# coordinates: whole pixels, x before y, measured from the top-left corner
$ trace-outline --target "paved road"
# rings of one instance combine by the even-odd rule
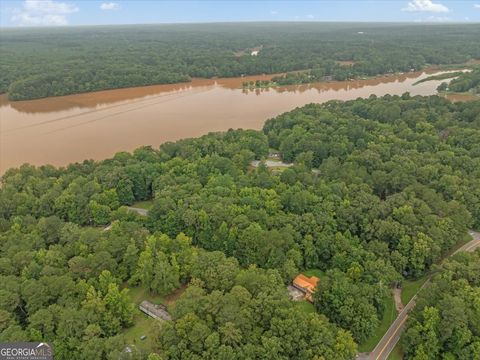
[[[285,163],[281,161],[273,160],[265,160],[264,162],[267,168],[286,168],[291,167],[295,164],[291,163]],[[249,164],[254,167],[259,167],[261,161],[257,160],[254,160]],[[311,172],[317,175],[319,175],[321,170],[317,169],[311,169]]]
[[[131,211],[135,212],[142,216],[148,216],[148,210],[140,208],[132,207],[127,207],[128,210]]]
[[[290,167],[294,165],[293,163],[285,163],[281,161],[269,160],[265,160],[264,162],[267,168],[268,167]],[[259,166],[261,162],[259,160],[255,160],[251,162],[251,164],[252,166],[257,167]]]
[[[430,283],[430,278],[428,278],[419,291],[410,301],[399,314],[396,319],[392,324],[375,348],[370,354],[360,354],[356,359],[369,360],[386,360],[391,352],[398,342],[404,329],[406,320],[407,320],[409,311],[415,306],[416,299],[419,292]],[[471,252],[480,247],[480,233],[476,232],[470,231],[470,235],[474,238],[469,242],[453,253],[455,254],[461,251],[466,251]]]
[[[455,252],[454,254],[459,253],[457,252],[464,251],[473,252],[476,248],[480,247],[480,233],[478,232],[471,231],[468,233],[472,236],[473,240],[463,246],[456,251]]]

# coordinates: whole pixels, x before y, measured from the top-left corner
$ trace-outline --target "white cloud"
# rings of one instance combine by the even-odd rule
[[[50,14],[41,16],[33,16],[28,13],[24,12],[19,13],[12,16],[12,21],[18,25],[23,26],[63,26],[68,25],[68,21],[64,15],[54,15]]]
[[[402,9],[402,11],[413,12],[425,12],[444,13],[449,12],[449,8],[444,5],[439,3],[434,3],[433,1],[429,0],[413,0],[408,3],[406,7]]]
[[[110,3],[103,3],[100,5],[100,9],[103,10],[118,10],[120,8],[118,3],[112,2],[108,2]]]
[[[278,13],[279,12],[275,10],[271,10],[270,13],[272,15],[277,15]]]
[[[13,14],[11,18],[12,22],[20,26],[61,26],[68,25],[67,15],[79,11],[78,7],[72,4],[54,1],[52,0],[27,0],[22,3],[22,8],[15,8],[12,10]]]
[[[474,7],[478,9],[480,9],[480,4],[474,4]]]
[[[45,13],[54,14],[67,14],[79,11],[77,7],[71,4],[63,3],[50,0],[26,0],[23,6],[26,11],[33,12]]]
[[[314,19],[314,15],[310,14],[304,16],[306,17],[306,18],[311,20]]]

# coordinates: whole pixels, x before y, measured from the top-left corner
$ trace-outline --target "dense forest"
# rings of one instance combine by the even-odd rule
[[[259,23],[233,24],[202,24],[86,27],[54,29],[2,29],[0,33],[0,93],[8,92],[10,100],[22,100],[125,87],[189,81],[193,77],[228,77],[266,73],[270,74],[311,69],[309,81],[321,79],[328,75],[340,80],[355,76],[369,76],[391,72],[417,70],[428,64],[452,64],[480,58],[479,24],[429,25],[313,23]],[[250,55],[254,49],[259,53],[255,56]],[[345,62],[353,65],[342,66]],[[282,80],[288,82],[291,78]]]
[[[462,253],[457,255],[452,259],[447,261],[435,275],[432,282],[427,291],[423,291],[418,299],[417,304],[407,323],[407,330],[403,339],[403,343],[406,359],[423,359],[427,360],[444,359],[480,359],[480,309],[479,305],[480,293],[480,251],[472,254]]]
[[[146,147],[99,162],[89,160],[62,168],[24,165],[3,174],[0,195],[0,341],[43,340],[53,343],[57,359],[252,359],[352,359],[359,344],[372,335],[382,318],[390,286],[397,281],[421,277],[473,228],[480,228],[480,102],[452,103],[437,96],[417,97],[408,94],[307,105],[266,121],[263,131],[235,130],[164,144],[158,150]],[[123,333],[133,326],[134,305],[129,292],[143,286],[152,294],[167,295],[182,285],[187,289],[171,309],[173,321],[160,323],[151,348],[156,354],[123,351],[128,343]],[[322,274],[314,299],[315,312],[310,312],[287,298],[286,286],[301,270],[314,269]],[[269,169],[263,162],[257,169],[249,164],[255,159],[264,159],[272,148],[278,149],[284,160],[295,165],[282,171]],[[128,211],[125,205],[153,198],[153,205],[146,218]],[[420,345],[408,340],[408,354],[414,354]],[[445,336],[438,348],[455,348]],[[423,326],[421,314],[412,323],[411,328]],[[475,341],[461,338],[466,332],[451,336],[460,341]],[[437,294],[448,297],[443,288]]]

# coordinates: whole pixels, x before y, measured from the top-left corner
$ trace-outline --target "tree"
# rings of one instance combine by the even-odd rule
[[[134,275],[133,279],[138,280],[142,283],[146,285],[150,290],[153,290],[152,285],[154,277],[154,269],[155,265],[154,258],[152,250],[147,246],[144,251],[140,254],[138,261],[137,269]]]
[[[128,296],[128,289],[124,289],[120,292],[117,284],[111,283],[108,286],[108,290],[104,297],[105,304],[107,309],[112,315],[114,317],[120,320],[122,326],[127,326],[132,325],[133,321],[133,315],[134,307],[130,300]]]
[[[136,245],[134,240],[132,239],[127,247],[123,256],[123,261],[122,263],[124,267],[125,271],[125,277],[129,278],[133,276],[138,260],[138,249]]]
[[[104,225],[109,223],[111,219],[110,210],[109,206],[99,204],[95,201],[93,200],[89,202],[89,209],[91,213],[93,223],[96,225]]]
[[[379,317],[375,304],[383,303],[376,301],[375,297],[378,290],[374,287],[363,283],[360,285],[346,275],[337,270],[330,270],[325,278],[320,281],[317,290],[314,294],[314,303],[317,309],[328,317],[343,327],[351,331],[355,339],[360,342],[363,341],[370,336],[379,324]]]
[[[155,258],[155,263],[153,271],[154,273],[152,281],[150,288],[155,292],[159,294],[165,295],[170,293],[174,290],[180,285],[179,280],[179,268],[174,258],[170,262],[167,257],[162,251],[158,251]]]
[[[120,203],[125,205],[129,205],[132,204],[135,199],[132,188],[133,186],[132,182],[128,179],[120,179],[116,187],[116,193],[118,194],[118,198]]]
[[[192,268],[192,276],[203,281],[206,289],[210,290],[228,290],[233,286],[234,280],[239,270],[237,261],[233,258],[226,258],[224,254],[220,252],[210,252],[200,251]]]

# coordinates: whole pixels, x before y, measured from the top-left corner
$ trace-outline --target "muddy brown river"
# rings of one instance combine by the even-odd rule
[[[440,72],[430,71],[405,74],[379,77],[374,79],[289,86],[249,91],[240,88],[243,81],[270,78],[265,76],[208,80],[196,79],[186,84],[162,85],[104,91],[28,101],[8,102],[6,95],[0,95],[0,175],[11,167],[17,167],[26,162],[36,165],[49,164],[62,165],[86,159],[100,159],[111,157],[116,151],[130,151],[142,145],[151,145],[155,147],[164,142],[235,128],[261,129],[267,119],[311,102],[321,103],[333,99],[348,100],[371,95],[400,94],[408,91],[413,95],[430,95],[436,93],[436,88],[443,81],[428,81],[414,86],[415,81]]]

